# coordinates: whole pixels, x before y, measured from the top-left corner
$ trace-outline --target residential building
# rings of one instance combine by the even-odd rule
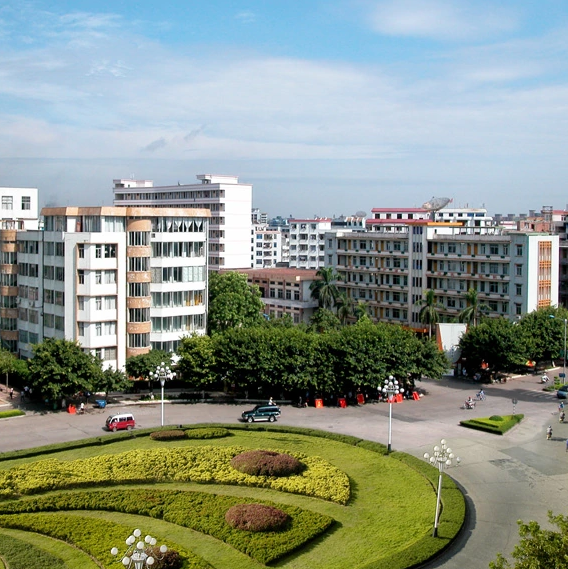
[[[31,358],[33,345],[49,338],[76,340],[87,350],[100,357],[106,365],[118,369],[123,368],[126,358],[148,352],[151,348],[175,351],[182,336],[192,333],[204,334],[206,325],[207,281],[206,258],[209,211],[201,209],[142,207],[63,207],[42,209],[44,224],[40,230],[19,232],[17,236],[18,262],[18,350],[22,357]]]
[[[254,268],[267,268],[276,267],[278,263],[282,263],[282,233],[281,228],[272,228],[265,224],[256,224],[252,226],[251,235],[251,260]]]
[[[17,353],[18,333],[17,321],[18,317],[18,289],[17,285],[18,277],[16,238],[18,231],[29,229],[34,229],[38,227],[38,188],[22,188],[0,187],[0,282],[0,340],[2,348],[8,350],[13,353]]]
[[[308,323],[314,312],[318,307],[318,302],[312,299],[310,286],[316,278],[316,270],[311,270],[284,268],[272,268],[268,269],[250,269],[238,271],[247,275],[249,284],[255,284],[259,286],[265,309],[265,313],[270,319],[289,315],[295,324],[302,323]]]
[[[471,287],[478,291],[480,302],[489,305],[491,316],[504,316],[513,319],[541,307],[558,305],[558,236],[546,233],[504,232],[496,228],[467,227],[458,222],[448,223],[434,222],[423,219],[372,219],[367,222],[367,232],[326,233],[326,254],[328,263],[334,266],[341,277],[339,288],[355,301],[362,300],[367,303],[371,317],[377,320],[399,323],[417,329],[422,329],[419,317],[420,303],[426,289],[434,290],[437,302],[441,303],[440,316],[442,322],[454,319],[466,306],[465,295]]]
[[[209,270],[245,268],[251,267],[250,240],[252,200],[252,185],[240,183],[237,176],[204,174],[196,176],[201,183],[154,187],[152,180],[117,179],[113,181],[114,206],[139,206],[191,208],[208,209],[211,213],[208,240],[209,248],[207,261]]]
[[[325,234],[331,230],[331,218],[315,218],[313,219],[290,219],[290,258],[289,265],[291,268],[312,269],[318,269],[325,266],[325,249],[324,242]]]

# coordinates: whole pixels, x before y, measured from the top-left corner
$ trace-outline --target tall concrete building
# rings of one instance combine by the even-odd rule
[[[18,251],[18,351],[24,357],[31,357],[33,345],[49,338],[76,340],[87,350],[100,357],[108,367],[123,368],[126,358],[145,353],[152,349],[175,350],[182,336],[192,333],[204,334],[206,329],[207,279],[206,265],[208,210],[153,207],[64,207],[42,209],[44,223],[42,229],[20,232],[16,235]]]
[[[210,210],[211,214],[208,233],[209,252],[207,261],[209,270],[248,268],[252,267],[250,241],[251,231],[252,185],[240,183],[237,176],[219,175],[204,175],[196,176],[201,183],[154,187],[152,180],[115,179],[113,189],[115,206],[140,206],[194,208],[202,208]]]
[[[34,188],[22,188],[0,187],[0,311],[0,340],[2,348],[8,350],[13,353],[17,353],[18,329],[18,272],[16,235],[18,231],[29,229],[36,229],[38,225],[38,190]]]
[[[290,251],[289,264],[290,268],[311,269],[318,269],[325,266],[325,255],[324,239],[325,233],[331,231],[331,218],[315,218],[311,219],[289,219],[290,233]]]

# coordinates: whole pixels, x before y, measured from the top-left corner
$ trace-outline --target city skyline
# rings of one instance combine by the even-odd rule
[[[419,206],[433,195],[453,198],[453,206],[486,207],[490,213],[520,213],[546,205],[563,210],[568,201],[564,191],[568,170],[564,154],[568,136],[567,6],[559,0],[532,1],[406,0],[356,0],[267,2],[252,0],[240,3],[217,0],[211,3],[74,1],[6,3],[0,9],[0,123],[4,135],[0,142],[0,186],[39,187],[41,205],[111,205],[113,178],[153,179],[156,185],[195,183],[197,173],[237,174],[242,182],[254,184],[253,205],[272,215],[301,217],[349,215],[376,207]]]

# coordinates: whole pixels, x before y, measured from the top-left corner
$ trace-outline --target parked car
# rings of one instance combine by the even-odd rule
[[[107,430],[115,432],[118,430],[132,430],[135,426],[135,420],[132,414],[128,413],[112,415],[107,418],[105,426],[106,426]]]
[[[567,399],[568,397],[568,384],[565,384],[560,387],[557,391],[557,397],[560,399]]]
[[[250,423],[257,421],[265,421],[274,422],[281,413],[280,408],[275,405],[256,405],[252,410],[246,411],[242,413],[242,419]]]

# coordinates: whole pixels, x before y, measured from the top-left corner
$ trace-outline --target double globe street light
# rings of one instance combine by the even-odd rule
[[[156,557],[157,551],[156,552],[157,539],[149,535],[145,536],[144,541],[141,538],[142,533],[140,529],[135,529],[131,535],[126,540],[127,549],[121,559],[122,564],[128,569],[143,569],[146,567],[151,567],[155,562],[163,559],[165,554],[168,550],[167,545],[161,545],[158,550],[162,557]],[[117,547],[113,547],[110,552],[114,557],[120,553]]]
[[[152,380],[159,380],[161,387],[161,426],[164,427],[164,388],[166,380],[170,380],[174,378],[176,374],[163,362],[156,368],[155,372],[150,372],[150,376]]]
[[[388,441],[388,445],[387,452],[390,453],[392,444],[392,409],[393,399],[395,395],[402,394],[404,390],[399,384],[397,380],[391,375],[385,382],[382,388],[382,392],[388,397],[389,407],[389,418]]]
[[[442,439],[439,446],[437,445],[433,447],[433,456],[426,452],[423,456],[428,462],[439,469],[436,509],[433,532],[433,537],[437,537],[440,508],[442,483],[442,475],[445,468],[453,465],[454,460],[457,466],[461,462],[460,458],[455,456],[452,451],[447,445],[446,440]]]

